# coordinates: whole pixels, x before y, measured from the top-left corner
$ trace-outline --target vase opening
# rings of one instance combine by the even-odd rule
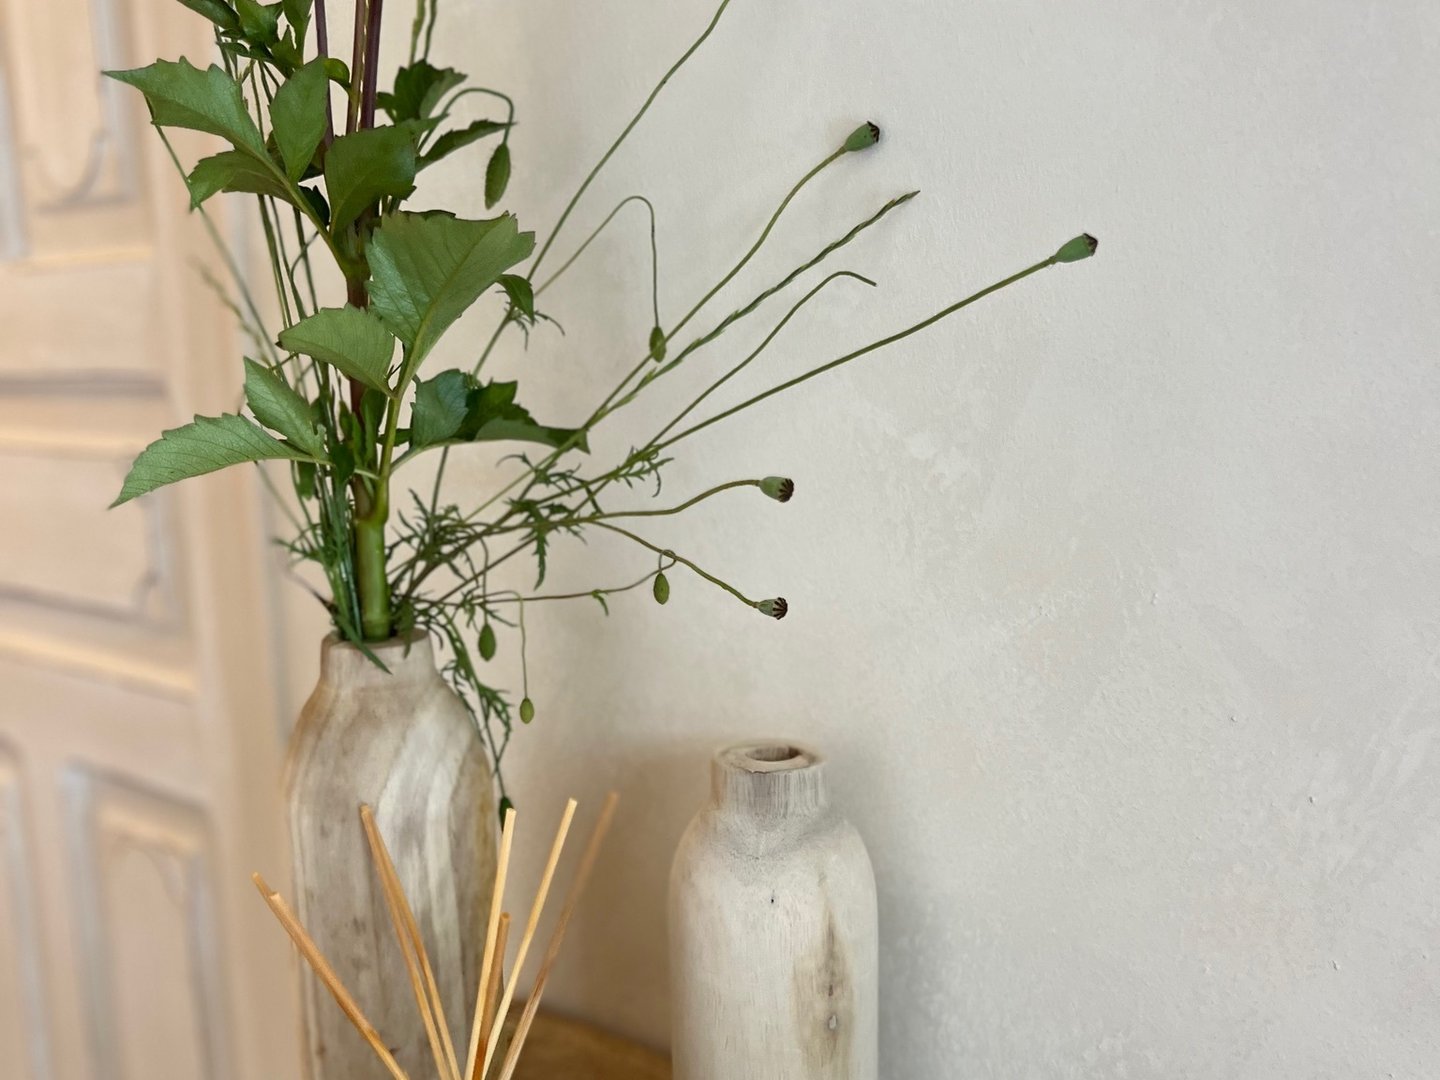
[[[792,746],[786,745],[767,745],[753,747],[746,752],[748,757],[755,761],[770,762],[783,762],[804,756],[804,752]]]

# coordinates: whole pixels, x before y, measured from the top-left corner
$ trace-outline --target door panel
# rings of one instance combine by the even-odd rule
[[[28,1080],[266,1080],[295,1073],[295,1005],[288,947],[247,880],[253,868],[283,881],[286,863],[278,785],[283,730],[274,689],[261,488],[250,471],[216,475],[107,511],[132,456],[166,427],[236,406],[241,347],[228,312],[194,268],[220,265],[136,94],[98,77],[99,67],[130,67],[160,56],[207,63],[213,48],[203,21],[175,3],[107,0],[0,0],[0,376],[0,747],[0,1075]],[[216,199],[213,212],[222,233],[244,227],[234,205]],[[199,138],[175,144],[187,161],[213,149]]]

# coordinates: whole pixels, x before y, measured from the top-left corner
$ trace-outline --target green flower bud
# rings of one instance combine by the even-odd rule
[[[762,614],[778,620],[783,619],[788,611],[788,602],[782,597],[763,600],[757,606],[757,610]]]
[[[531,699],[527,695],[522,701],[519,708],[519,716],[523,724],[529,724],[533,721],[535,713],[535,708]]]
[[[878,126],[872,122],[866,122],[858,127],[848,136],[843,145],[843,149],[847,152],[855,152],[867,149],[879,141],[881,132]]]
[[[760,488],[765,495],[782,503],[787,502],[794,496],[794,482],[790,478],[775,476],[767,476],[760,481]]]
[[[1088,234],[1082,234],[1063,245],[1051,258],[1056,262],[1073,262],[1085,259],[1093,255],[1098,247],[1098,239]]]
[[[667,604],[670,594],[670,586],[666,576],[662,571],[655,576],[653,584],[653,595],[656,602],[662,605]]]
[[[484,183],[484,198],[487,209],[493,207],[503,196],[508,186],[511,173],[511,160],[508,143],[503,141],[495,149],[487,165]]]
[[[483,660],[488,661],[492,659],[496,653],[497,646],[496,635],[492,625],[487,621],[483,626],[478,639],[478,649]]]
[[[507,795],[500,799],[498,810],[500,820],[503,828],[503,826],[507,813],[514,808],[514,804]]]
[[[649,355],[652,360],[659,362],[665,359],[667,342],[663,330],[658,325],[653,327],[649,337]]]

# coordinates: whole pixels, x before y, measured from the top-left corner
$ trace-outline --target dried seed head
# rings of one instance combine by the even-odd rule
[[[762,479],[759,486],[763,493],[771,498],[783,503],[788,501],[793,497],[795,485],[792,479],[778,476],[769,476]]]
[[[757,610],[762,614],[778,620],[783,619],[788,611],[788,602],[782,597],[762,600],[757,606]]]
[[[656,602],[662,605],[667,604],[670,594],[670,587],[667,576],[662,572],[658,572],[654,579],[652,592]]]
[[[855,152],[867,149],[878,143],[881,133],[880,128],[872,122],[867,122],[859,126],[848,136],[843,145],[843,149],[847,152]]]
[[[1052,258],[1057,262],[1071,262],[1078,261],[1088,258],[1094,254],[1098,246],[1098,240],[1089,234],[1082,234],[1063,245]]]

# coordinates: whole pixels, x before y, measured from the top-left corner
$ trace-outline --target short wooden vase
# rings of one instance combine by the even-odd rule
[[[822,758],[813,751],[787,744],[766,742],[726,748],[713,759],[710,802],[691,821],[672,866],[669,904],[672,992],[672,1048],[675,1080],[878,1080],[876,891],[870,860],[858,832],[829,804]]]
[[[431,1053],[357,812],[362,802],[371,806],[436,967],[434,971],[453,1042],[463,1056],[470,1029],[489,897],[493,885],[497,823],[490,771],[473,719],[436,669],[429,636],[420,633],[369,647],[384,669],[352,645],[330,637],[322,647],[320,679],[293,732],[286,773],[295,894],[299,918],[410,1077],[430,1075]],[[304,1074],[307,1080],[390,1080],[387,1072],[311,972],[302,967]]]

